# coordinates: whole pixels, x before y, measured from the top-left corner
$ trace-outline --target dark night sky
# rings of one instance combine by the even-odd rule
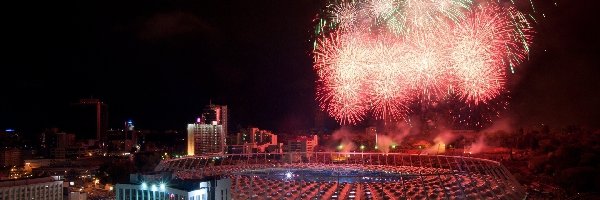
[[[11,6],[3,20],[5,36],[2,46],[5,52],[1,70],[0,128],[15,128],[34,131],[53,126],[66,128],[64,109],[80,98],[98,97],[110,105],[111,127],[117,127],[123,120],[131,118],[143,129],[181,129],[196,116],[210,99],[215,103],[229,105],[233,126],[254,124],[262,128],[280,130],[311,128],[315,109],[314,92],[315,75],[312,70],[311,49],[312,20],[323,3],[317,0],[223,1],[142,1],[92,1],[29,3]],[[523,123],[578,124],[600,127],[600,84],[599,39],[596,6],[584,2],[559,1],[559,7],[547,9],[546,17],[538,26],[534,48],[530,59],[521,67],[512,83],[512,111]]]

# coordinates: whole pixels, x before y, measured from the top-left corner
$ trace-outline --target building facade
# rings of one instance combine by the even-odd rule
[[[209,124],[213,124],[222,125],[222,130],[225,135],[229,134],[228,133],[228,109],[226,105],[216,105],[212,103],[205,107],[205,108],[201,116],[200,117],[200,123]]]
[[[25,179],[17,180],[10,180],[0,181],[0,199],[24,199],[57,200],[63,200],[63,182],[56,177],[44,177],[42,178]]]
[[[262,130],[258,128],[254,127],[251,127],[240,130],[237,134],[231,143],[230,147],[234,147],[231,149],[241,149],[241,150],[229,152],[230,153],[254,153],[261,152],[259,153],[268,152],[280,152],[280,146],[278,143],[277,135],[270,131],[266,130]]]
[[[116,200],[136,200],[140,199],[165,200],[230,200],[232,195],[230,190],[232,183],[230,179],[226,178],[220,178],[212,177],[201,180],[181,180],[161,181],[162,179],[148,179],[144,178],[136,180],[129,180],[133,183],[123,184],[117,184],[115,187]]]
[[[187,126],[187,155],[225,154],[227,150],[226,141],[227,136],[228,118],[227,105],[219,105],[209,104],[203,111],[200,117],[197,118],[196,122]]]
[[[317,135],[313,135],[311,136],[300,136],[288,141],[284,148],[284,152],[300,152],[309,154],[313,152],[318,145],[318,137]]]
[[[4,149],[0,150],[0,165],[5,166],[18,166],[23,165],[22,152],[20,149],[14,148],[10,148],[8,149]]]
[[[223,125],[211,124],[195,123],[188,125],[187,130],[188,137],[187,138],[188,142],[188,146],[187,151],[188,155],[195,155],[218,154],[224,154],[226,151],[226,136],[223,132]]]

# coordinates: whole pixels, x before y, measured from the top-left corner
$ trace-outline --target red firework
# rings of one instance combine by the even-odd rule
[[[321,108],[331,114],[337,120],[343,124],[349,123],[353,124],[363,119],[368,109],[367,105],[366,84],[366,69],[357,61],[364,60],[366,55],[358,40],[346,37],[338,33],[334,33],[330,37],[324,38],[319,42],[320,45],[315,52],[315,68],[319,78],[317,94]]]
[[[458,94],[467,102],[472,102],[476,104],[486,102],[500,94],[504,89],[505,78],[504,59],[506,56],[506,45],[513,42],[510,36],[512,28],[510,23],[498,6],[490,5],[476,10],[475,12],[454,29],[453,40],[454,41],[451,47],[451,59],[454,66],[455,80],[455,86]]]
[[[364,119],[370,110],[376,119],[398,120],[408,113],[407,104],[415,99],[423,101],[437,101],[455,93],[466,103],[479,104],[488,102],[503,93],[506,80],[506,68],[522,61],[528,52],[529,38],[527,26],[519,22],[518,12],[511,7],[505,8],[492,3],[482,4],[466,13],[464,19],[460,18],[462,9],[454,9],[453,20],[434,20],[418,24],[424,26],[436,25],[428,28],[420,28],[414,25],[412,30],[398,36],[395,31],[387,31],[383,29],[365,29],[362,22],[369,21],[355,18],[360,10],[356,4],[347,4],[345,12],[339,11],[339,29],[318,40],[314,53],[314,67],[318,76],[317,97],[321,107],[342,124],[354,124]],[[413,6],[404,11],[410,14],[421,16],[425,19],[440,12],[429,11],[423,6]],[[381,19],[394,3],[388,4],[376,3],[382,7],[370,6],[375,10],[373,16]],[[444,4],[443,8],[451,8],[450,4]],[[413,12],[409,9],[424,9]],[[352,25],[357,20],[359,25]]]

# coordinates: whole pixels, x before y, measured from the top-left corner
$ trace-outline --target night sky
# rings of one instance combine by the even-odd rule
[[[7,6],[9,10],[3,18],[4,50],[1,72],[0,128],[14,128],[35,132],[47,127],[69,128],[64,111],[81,98],[98,97],[109,105],[110,127],[119,127],[124,120],[132,118],[140,129],[183,129],[186,123],[191,122],[208,102],[229,105],[232,127],[254,125],[266,129],[285,131],[312,127],[316,106],[314,91],[315,76],[311,60],[313,19],[324,3],[318,0],[224,1],[91,1],[29,3]],[[559,7],[541,6],[547,17],[538,23],[530,60],[526,61],[511,78],[511,113],[523,125],[542,123],[558,126],[574,124],[600,128],[600,89],[599,34],[595,1],[558,1]]]

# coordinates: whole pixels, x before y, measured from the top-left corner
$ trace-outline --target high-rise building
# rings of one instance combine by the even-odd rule
[[[217,125],[222,125],[223,127],[223,132],[226,136],[228,133],[228,110],[226,105],[222,105],[208,104],[210,105],[206,106],[201,116],[201,123],[208,124],[212,124],[216,122]]]
[[[127,120],[125,123],[124,131],[125,135],[125,150],[129,151],[133,148],[136,148],[138,145],[138,133],[136,132],[134,124],[132,120]]]
[[[81,99],[77,104],[75,111],[72,115],[73,121],[72,123],[76,123],[76,129],[72,130],[78,135],[78,138],[85,139],[94,139],[103,142],[106,138],[106,134],[105,134],[108,129],[108,107],[105,103],[98,99]]]
[[[69,134],[61,131],[57,128],[50,128],[52,129],[47,129],[40,134],[39,140],[39,144],[38,155],[47,158],[57,158],[61,159],[66,157],[68,152],[75,153],[73,149],[78,149],[75,147],[76,141],[76,134]],[[76,156],[75,154],[71,156]]]
[[[187,151],[188,155],[222,154],[226,153],[227,145],[226,147],[227,125],[227,106],[223,105],[219,105],[209,104],[204,110],[200,117],[192,124],[188,124],[187,131],[188,136],[187,139]]]
[[[226,136],[223,132],[223,125],[211,124],[195,123],[193,124],[188,124],[187,130],[188,136],[188,155],[195,155],[218,154],[224,154],[226,149]]]
[[[139,145],[138,140],[138,131],[135,130],[133,120],[126,120],[122,129],[113,129],[107,130],[106,135],[106,143],[109,149],[113,151],[119,151],[124,152],[135,151]]]

